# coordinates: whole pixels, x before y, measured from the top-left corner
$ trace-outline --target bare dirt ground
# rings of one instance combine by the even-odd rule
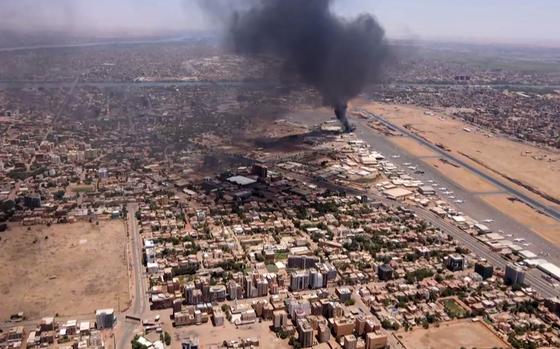
[[[527,184],[540,191],[560,200],[560,187],[557,183],[560,179],[560,153],[513,141],[503,137],[496,136],[486,131],[452,118],[444,112],[437,112],[420,107],[375,103],[369,103],[360,106],[369,111],[381,115],[398,125],[407,127],[434,144],[441,143],[451,150],[453,154],[466,160],[475,159],[479,162],[478,167],[486,167]],[[495,173],[495,177],[503,181],[508,180]],[[464,128],[468,128],[472,132],[466,132]],[[512,186],[512,181],[507,183]],[[552,204],[548,200],[546,204]],[[545,200],[541,197],[541,201]]]
[[[546,215],[539,213],[523,202],[509,200],[507,194],[494,194],[490,195],[481,195],[480,198],[503,212],[510,212],[513,219],[524,225],[542,236],[549,241],[560,246],[560,235],[557,233],[560,232],[560,223]]]
[[[287,349],[291,347],[288,343],[288,340],[283,340],[279,338],[269,329],[270,321],[237,327],[225,319],[224,326],[214,327],[211,322],[197,326],[179,327],[168,330],[172,335],[173,339],[171,349],[180,349],[180,339],[191,337],[199,337],[201,347],[206,348],[213,344],[222,344],[224,340],[230,340],[252,338],[259,338],[260,349]]]
[[[416,329],[410,332],[402,332],[397,335],[407,349],[423,349],[448,348],[448,349],[465,347],[466,348],[511,348],[507,343],[502,340],[483,324],[479,322],[474,322],[468,320],[464,321],[459,321],[441,324],[439,328],[433,326],[428,329]]]
[[[436,156],[437,154],[425,147],[415,140],[409,137],[395,136],[397,137],[389,137],[390,141],[398,146],[407,150],[411,154],[418,157],[425,157]]]
[[[58,314],[62,316],[87,314],[101,308],[123,308],[129,299],[129,291],[125,249],[126,243],[126,235],[122,221],[100,221],[98,225],[87,223],[61,224],[49,226],[32,226],[28,232],[27,227],[12,225],[8,231],[2,234],[0,245],[0,264],[2,268],[0,275],[0,321],[8,318],[10,314],[23,310],[29,319],[33,319]]]

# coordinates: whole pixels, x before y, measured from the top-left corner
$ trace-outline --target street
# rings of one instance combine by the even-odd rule
[[[120,330],[117,342],[117,349],[130,347],[130,343],[134,337],[135,332],[140,323],[125,319],[127,315],[141,318],[147,310],[146,289],[144,273],[144,269],[142,261],[142,241],[139,232],[138,223],[135,216],[138,209],[138,204],[132,203],[127,206],[128,212],[128,227],[130,246],[131,267],[134,283],[133,292],[132,296],[133,300],[131,307],[125,312],[120,315],[118,326],[123,326]]]

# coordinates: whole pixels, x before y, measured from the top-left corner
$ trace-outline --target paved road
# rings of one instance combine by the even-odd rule
[[[530,197],[510,186],[498,180],[466,162],[452,155],[448,152],[438,147],[406,129],[390,122],[378,115],[369,114],[378,121],[385,125],[393,128],[414,139],[438,154],[442,157],[448,160],[456,163],[478,176],[493,184],[502,190],[516,197],[531,206],[544,212],[560,222],[560,211],[552,207],[546,205]]]
[[[132,273],[134,277],[134,285],[133,302],[130,309],[125,313],[121,315],[120,323],[123,327],[117,346],[118,349],[130,347],[130,343],[134,336],[134,332],[139,324],[125,320],[125,315],[129,315],[141,318],[147,309],[146,304],[146,297],[144,271],[142,260],[142,245],[137,221],[135,215],[138,209],[137,204],[129,204],[127,208],[128,210],[128,230],[130,234],[130,252],[132,269]]]

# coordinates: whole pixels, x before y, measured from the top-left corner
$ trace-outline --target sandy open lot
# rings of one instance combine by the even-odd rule
[[[431,142],[443,144],[451,150],[455,156],[459,156],[465,159],[472,158],[487,167],[521,181],[560,200],[560,187],[558,183],[560,179],[560,153],[547,150],[513,141],[503,137],[497,137],[487,132],[452,118],[444,112],[434,112],[420,107],[373,103],[367,103],[359,106],[369,111],[383,116],[400,126],[408,125],[413,130]],[[497,178],[508,181],[502,177],[496,174]],[[472,132],[466,132],[463,128],[468,128]],[[459,152],[468,155],[463,156]]]
[[[212,344],[222,344],[224,340],[245,339],[250,337],[259,339],[261,349],[286,349],[291,348],[287,340],[283,340],[277,337],[269,328],[271,321],[241,326],[238,328],[225,319],[224,326],[218,327],[214,327],[211,322],[197,326],[180,327],[171,329],[169,331],[174,339],[171,346],[172,349],[180,349],[180,339],[190,337],[199,337],[201,347],[205,348]]]
[[[411,154],[418,157],[424,157],[437,156],[437,154],[429,149],[425,147],[415,140],[409,137],[405,136],[395,136],[393,137],[389,137],[389,140],[401,148],[405,149]]]
[[[12,313],[22,311],[31,319],[52,315],[78,315],[90,313],[100,308],[113,308],[118,311],[118,301],[122,309],[129,300],[129,292],[125,250],[126,235],[122,221],[100,221],[99,226],[88,223],[60,224],[49,226],[33,226],[29,232],[25,226],[11,226],[7,232],[1,234],[0,249],[0,263],[2,270],[0,277],[0,320],[4,320]]]
[[[492,194],[490,195],[481,195],[480,198],[503,212],[508,213],[510,217],[539,234],[549,241],[560,246],[560,223],[546,215],[540,213],[529,206],[522,202],[509,200],[507,194]]]
[[[414,330],[410,332],[401,332],[397,334],[404,345],[408,349],[433,349],[446,348],[450,349],[463,347],[470,348],[491,348],[495,347],[500,348],[511,348],[508,344],[502,340],[483,324],[479,322],[473,322],[469,320],[463,320],[449,323],[441,324],[439,328],[433,326],[426,330],[422,328]]]

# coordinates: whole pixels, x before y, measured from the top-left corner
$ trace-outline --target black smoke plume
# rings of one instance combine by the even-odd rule
[[[254,56],[273,56],[280,59],[284,65],[283,69],[295,74],[301,81],[315,88],[322,95],[324,104],[333,107],[336,115],[343,125],[346,131],[351,131],[352,127],[346,118],[347,101],[359,94],[367,83],[375,81],[379,78],[382,65],[388,54],[388,47],[383,29],[371,15],[364,14],[350,21],[335,15],[331,10],[331,0],[261,0],[248,10],[235,12],[231,23],[230,38],[233,48],[237,53]]]

